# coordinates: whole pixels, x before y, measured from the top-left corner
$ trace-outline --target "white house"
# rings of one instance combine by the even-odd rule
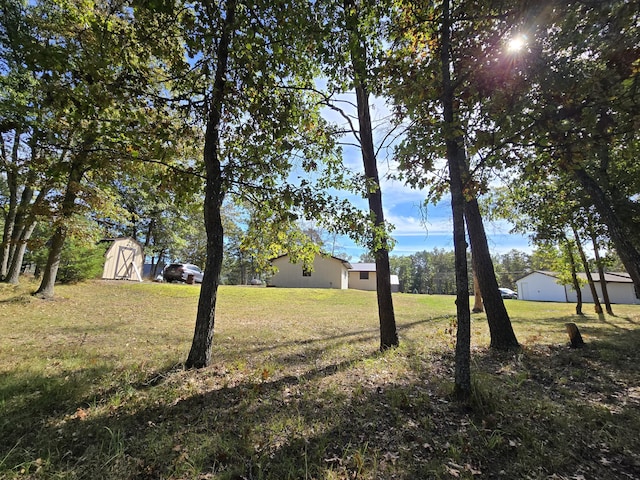
[[[376,263],[354,263],[349,271],[348,288],[354,289],[374,291],[376,290]],[[392,292],[399,292],[399,279],[397,275],[390,275]]]
[[[272,277],[269,282],[270,286],[293,288],[323,288],[348,289],[348,270],[352,267],[348,261],[328,255],[316,255],[313,262],[313,269],[304,269],[302,264],[297,264],[291,263],[288,255],[284,255],[270,261],[278,270]]]
[[[572,285],[561,285],[558,281],[557,273],[546,271],[534,271],[516,281],[518,292],[518,298],[522,300],[563,302],[577,303],[577,295]],[[623,304],[640,304],[640,300],[636,295],[633,283],[628,273],[606,273],[604,277],[611,302]],[[580,272],[578,276],[585,282],[581,287],[583,303],[593,303],[593,298],[589,286],[586,282],[586,274]],[[597,273],[592,273],[598,296],[602,301],[602,294],[601,279]]]
[[[102,242],[108,242],[109,246],[105,254],[105,262],[102,277],[104,279],[131,280],[142,281],[142,275],[144,258],[142,245],[131,237],[121,237],[119,238],[107,239]]]

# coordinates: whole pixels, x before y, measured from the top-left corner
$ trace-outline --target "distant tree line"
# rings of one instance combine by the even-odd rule
[[[433,294],[455,294],[455,260],[453,250],[448,250],[441,248],[435,248],[431,251],[422,251],[411,255],[391,256],[391,268],[393,274],[398,275],[400,291],[406,293]],[[516,281],[527,274],[534,270],[552,271],[561,274],[566,270],[568,263],[565,258],[565,253],[558,247],[536,249],[529,253],[513,249],[503,254],[497,254],[492,257],[499,286],[517,290]],[[613,252],[605,257],[607,271],[625,272],[624,266]],[[590,271],[597,271],[595,259],[591,258],[589,261]],[[469,284],[469,293],[473,294],[473,285]],[[472,272],[470,267],[468,274],[472,278]],[[469,258],[469,268],[472,260]]]

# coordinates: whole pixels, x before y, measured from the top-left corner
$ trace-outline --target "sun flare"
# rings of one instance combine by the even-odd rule
[[[523,50],[527,43],[526,35],[519,35],[511,38],[507,41],[507,51],[511,53],[515,53],[519,52]]]

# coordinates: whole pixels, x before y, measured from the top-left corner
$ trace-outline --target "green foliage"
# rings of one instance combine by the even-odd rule
[[[102,274],[105,250],[104,245],[98,243],[96,238],[90,230],[75,229],[69,237],[62,250],[57,277],[57,282],[64,284],[71,284],[97,278]],[[25,258],[26,262],[35,268],[36,272],[41,272],[46,264],[49,252],[46,242],[46,232],[41,229],[31,243],[30,251]],[[86,222],[78,221],[78,226],[83,224],[87,227]]]
[[[499,286],[509,288],[516,290],[516,280],[522,277],[531,270],[531,260],[529,255],[514,249],[504,254],[494,257],[494,266]]]
[[[71,238],[66,243],[62,252],[60,266],[58,272],[57,281],[62,284],[69,283],[76,283],[82,281],[99,277],[102,272],[104,264],[104,249],[101,245],[90,244]]]
[[[418,252],[412,255],[399,257],[395,256],[390,257],[391,272],[399,276],[400,286],[400,291],[407,293],[434,294],[455,294],[455,263],[454,252],[435,248],[430,252],[426,251]]]

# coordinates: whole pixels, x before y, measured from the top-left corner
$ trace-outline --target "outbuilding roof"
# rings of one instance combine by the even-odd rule
[[[606,283],[633,283],[633,282],[629,274],[625,272],[606,272],[604,275],[604,279]],[[559,274],[556,272],[549,271],[535,270],[520,278],[523,279],[530,275],[537,273],[555,278],[558,278]],[[600,275],[596,271],[591,273],[594,282],[600,282]],[[587,280],[586,273],[578,272],[578,277],[586,281]]]

